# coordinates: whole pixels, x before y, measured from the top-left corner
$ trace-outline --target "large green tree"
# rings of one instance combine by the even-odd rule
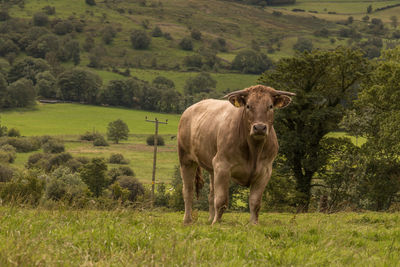
[[[126,123],[124,122],[120,119],[114,121],[109,123],[107,129],[107,136],[108,140],[110,140],[114,141],[114,143],[118,144],[120,140],[127,140],[128,138],[129,129]]]
[[[299,54],[291,58],[285,58],[278,61],[275,68],[264,73],[260,78],[260,82],[280,90],[292,91],[297,94],[293,99],[293,103],[287,108],[279,111],[276,115],[275,126],[280,144],[280,153],[284,154],[285,162],[296,181],[296,188],[299,193],[298,204],[304,211],[308,210],[311,195],[312,181],[315,174],[326,163],[327,157],[320,157],[323,152],[321,142],[326,134],[338,128],[338,124],[342,119],[345,106],[349,99],[354,96],[358,84],[368,71],[368,63],[360,51],[340,47],[332,51],[314,51],[310,53],[306,52]]]

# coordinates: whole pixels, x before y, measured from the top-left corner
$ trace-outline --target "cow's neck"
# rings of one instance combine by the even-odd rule
[[[243,140],[244,142],[242,146],[244,148],[247,150],[248,158],[247,158],[249,166],[251,170],[251,175],[255,173],[258,169],[261,166],[258,166],[260,161],[260,159],[263,154],[264,149],[267,138],[265,138],[261,140],[255,140],[250,136],[246,121],[247,121],[247,118],[245,118],[244,113],[242,113],[240,126],[241,124],[241,129],[239,129],[241,137],[240,140]]]

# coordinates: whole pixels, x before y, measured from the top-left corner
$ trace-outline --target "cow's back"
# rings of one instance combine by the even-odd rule
[[[182,114],[179,124],[178,131],[178,144],[179,156],[181,163],[185,163],[187,161],[195,161],[202,167],[208,170],[212,170],[212,160],[217,151],[218,137],[222,129],[226,129],[229,125],[233,115],[237,113],[237,109],[234,107],[227,101],[208,99],[209,100],[204,100],[191,106]]]

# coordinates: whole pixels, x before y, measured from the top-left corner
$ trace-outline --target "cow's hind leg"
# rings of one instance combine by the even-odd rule
[[[191,163],[193,164],[181,164],[181,169],[180,167],[183,184],[183,195],[185,206],[184,224],[190,224],[192,221],[192,205],[194,193],[194,183],[197,166],[195,163]]]
[[[210,190],[208,198],[209,206],[209,220],[208,218],[209,223],[212,223],[213,220],[215,215],[214,202],[214,176],[211,172],[210,175]]]

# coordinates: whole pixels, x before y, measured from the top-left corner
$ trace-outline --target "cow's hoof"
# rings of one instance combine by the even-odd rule
[[[183,224],[187,226],[188,225],[192,225],[193,224],[193,220],[189,219],[191,220],[184,220]]]

